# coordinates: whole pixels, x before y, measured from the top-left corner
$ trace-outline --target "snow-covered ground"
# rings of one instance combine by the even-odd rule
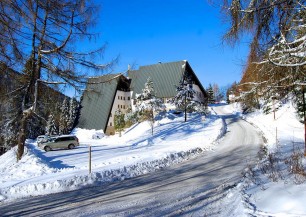
[[[293,106],[289,101],[278,109],[275,114],[275,121],[273,113],[265,114],[261,111],[257,111],[241,117],[261,130],[266,140],[265,148],[263,147],[260,156],[261,159],[255,168],[251,168],[246,175],[245,183],[244,196],[250,209],[250,213],[256,216],[306,216],[306,160],[303,156],[304,148],[304,127],[302,123],[298,121]],[[235,113],[240,112],[239,104],[231,104],[225,108],[230,112]]]
[[[0,157],[0,200],[4,202],[33,195],[39,195],[76,189],[86,186],[99,186],[107,182],[111,182],[141,175],[178,163],[195,156],[204,151],[214,149],[215,141],[223,135],[225,130],[222,120],[215,115],[209,116],[203,123],[201,115],[191,114],[187,123],[183,122],[183,117],[169,113],[155,124],[153,137],[151,133],[150,125],[146,122],[135,125],[125,131],[121,138],[117,135],[109,137],[105,136],[101,139],[96,139],[100,132],[78,129],[74,133],[80,138],[81,146],[72,150],[61,150],[45,152],[37,148],[35,141],[29,141],[26,154],[20,162],[16,163],[14,149]],[[276,119],[273,118],[273,113],[266,115],[260,110],[247,115],[242,115],[239,104],[232,104],[222,107],[223,111],[234,114],[233,118],[239,115],[245,120],[251,123],[261,131],[266,140],[265,145],[259,153],[259,160],[256,167],[249,167],[246,171],[243,178],[225,197],[225,202],[233,205],[232,197],[237,198],[233,209],[239,208],[239,212],[229,213],[233,215],[237,213],[248,213],[252,216],[306,216],[306,171],[306,162],[303,156],[304,146],[304,126],[298,120],[295,114],[295,110],[291,104],[287,103],[282,105],[276,113]],[[88,175],[88,144],[92,146],[92,174]],[[211,203],[211,206],[218,206],[219,203]]]
[[[141,175],[174,164],[181,162],[196,155],[201,152],[212,149],[215,141],[223,135],[225,129],[222,120],[216,115],[212,115],[203,120],[202,116],[198,114],[190,114],[188,122],[184,122],[183,115],[175,115],[168,112],[165,116],[155,123],[154,134],[152,137],[150,125],[146,122],[134,125],[125,131],[121,138],[117,135],[113,136],[104,136],[102,139],[92,138],[97,136],[97,131],[77,129],[73,133],[78,136],[81,145],[75,149],[71,150],[58,150],[47,152],[39,149],[34,141],[28,141],[26,153],[22,160],[17,163],[16,160],[15,148],[0,157],[0,202],[8,201],[24,197],[36,195],[40,195],[77,189],[86,186],[93,186]],[[91,145],[92,153],[92,173],[89,175],[89,145]]]

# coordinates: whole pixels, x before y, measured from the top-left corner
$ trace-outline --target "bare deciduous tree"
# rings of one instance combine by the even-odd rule
[[[22,0],[1,0],[0,5],[0,61],[19,72],[28,64],[28,71],[25,84],[22,88],[23,92],[22,109],[23,113],[20,126],[21,127],[18,145],[18,159],[22,158],[24,147],[24,138],[23,133],[25,133],[27,120],[34,114],[37,102],[37,85],[42,82],[47,84],[50,82],[54,84],[57,82],[62,83],[64,82],[74,87],[79,88],[79,82],[85,82],[88,69],[103,70],[110,65],[106,64],[97,64],[93,61],[95,56],[103,54],[105,46],[98,47],[95,51],[83,51],[79,45],[79,41],[86,39],[94,39],[96,35],[90,33],[90,29],[94,24],[94,18],[93,16],[97,14],[98,6],[88,0],[30,0],[26,1]]]
[[[302,89],[304,93],[306,82],[306,40],[306,0],[273,0],[269,1],[263,0],[256,1],[250,0],[243,1],[239,0],[224,0],[223,11],[227,16],[230,26],[229,31],[225,34],[224,39],[228,42],[234,44],[238,41],[244,33],[249,33],[253,37],[251,45],[250,57],[243,79],[242,86],[249,86],[243,96],[252,94],[256,97],[261,94],[265,96],[281,92],[291,92],[296,89]],[[305,136],[305,157],[306,155],[306,117],[304,114]],[[250,71],[255,74],[255,78],[250,79]],[[302,93],[303,99],[302,99],[305,106],[305,97]],[[258,66],[253,66],[255,62]]]

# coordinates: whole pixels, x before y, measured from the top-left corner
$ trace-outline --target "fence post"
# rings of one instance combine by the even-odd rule
[[[91,174],[91,146],[89,143],[89,174]]]
[[[276,147],[278,144],[278,139],[277,130],[277,126],[276,128]]]

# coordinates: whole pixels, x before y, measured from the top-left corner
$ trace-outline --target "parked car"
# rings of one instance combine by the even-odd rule
[[[48,141],[47,142],[39,143],[39,147],[45,150],[46,152],[55,149],[61,149],[65,148],[72,149],[79,145],[79,141],[77,137],[72,135],[62,135],[60,136],[54,137],[50,137]]]

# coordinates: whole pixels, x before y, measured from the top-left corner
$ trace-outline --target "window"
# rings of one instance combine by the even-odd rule
[[[118,103],[118,108],[120,108],[120,105]]]
[[[121,99],[122,101],[122,97],[121,95]]]
[[[125,97],[122,99],[125,100]]]
[[[125,105],[123,105],[123,109],[125,109]]]
[[[110,117],[112,117],[112,113],[110,113]]]
[[[112,122],[110,122],[110,126],[112,126]]]
[[[121,104],[121,109],[123,107]]]
[[[130,97],[128,97],[128,100],[130,100]]]
[[[118,96],[118,101],[120,98],[120,96]]]

